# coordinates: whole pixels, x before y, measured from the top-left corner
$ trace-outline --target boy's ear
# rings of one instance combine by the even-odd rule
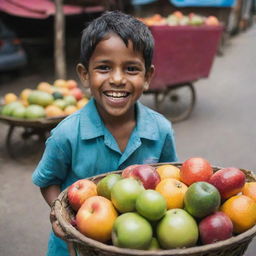
[[[149,85],[154,74],[155,69],[154,65],[151,65],[151,66],[147,72],[145,76],[145,78],[144,91],[148,90],[149,86]]]
[[[88,75],[88,70],[85,68],[83,64],[79,63],[76,67],[76,70],[81,82],[85,88],[89,88]]]

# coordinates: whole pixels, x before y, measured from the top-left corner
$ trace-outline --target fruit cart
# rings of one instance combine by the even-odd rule
[[[166,115],[173,121],[180,121],[187,118],[190,114],[194,106],[196,99],[196,95],[193,83],[199,79],[208,77],[218,48],[223,30],[223,25],[211,26],[177,26],[160,25],[156,26],[149,26],[155,40],[155,49],[153,58],[153,62],[156,70],[149,89],[146,93],[154,93],[154,98],[155,108],[160,112]]]

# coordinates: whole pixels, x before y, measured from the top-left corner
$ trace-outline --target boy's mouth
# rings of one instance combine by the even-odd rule
[[[107,97],[118,98],[124,98],[128,97],[130,93],[122,91],[106,91],[108,92],[103,92],[105,96],[106,95]]]

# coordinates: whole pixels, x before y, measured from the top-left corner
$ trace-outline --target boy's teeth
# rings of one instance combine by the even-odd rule
[[[110,97],[117,97],[115,98],[125,97],[129,94],[125,92],[107,92],[106,95]]]

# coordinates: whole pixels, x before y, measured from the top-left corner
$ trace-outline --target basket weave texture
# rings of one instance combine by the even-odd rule
[[[214,244],[197,246],[189,248],[153,251],[140,250],[121,248],[99,242],[89,238],[80,233],[76,228],[72,226],[71,221],[75,215],[68,202],[67,193],[67,189],[62,191],[58,198],[53,205],[56,215],[56,217],[61,227],[66,235],[66,240],[73,242],[76,249],[80,256],[145,256],[216,256],[242,256],[253,238],[256,234],[256,225],[250,229],[243,233],[226,240],[215,243]],[[246,181],[256,181],[256,178],[252,171],[241,169],[246,176]],[[89,178],[93,181],[97,183],[99,180],[106,176],[106,173]],[[181,163],[169,163],[180,168]],[[222,167],[213,167],[214,173]],[[121,171],[111,172],[114,173],[121,173]],[[158,166],[162,164],[160,163],[152,166]]]

